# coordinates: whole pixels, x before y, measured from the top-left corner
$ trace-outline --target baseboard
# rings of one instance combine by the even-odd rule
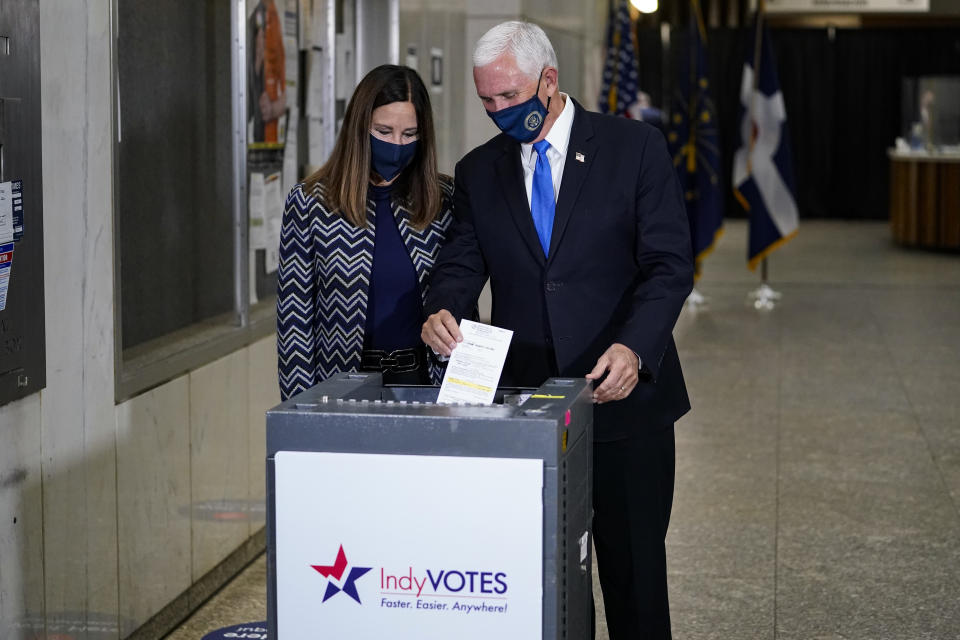
[[[126,638],[126,640],[160,640],[166,636],[184,621],[204,603],[260,555],[266,549],[266,529],[262,528],[213,568]]]

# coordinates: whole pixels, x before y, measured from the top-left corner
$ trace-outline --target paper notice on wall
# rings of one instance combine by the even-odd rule
[[[460,325],[463,341],[453,349],[441,386],[437,403],[459,403],[457,402],[488,404],[493,401],[512,337],[513,331],[467,320],[463,320]]]
[[[12,182],[4,182],[0,184],[0,246],[14,241],[14,235],[13,202]]]
[[[284,35],[296,37],[298,32],[298,26],[297,22],[298,16],[298,0],[286,0],[285,5],[285,10],[284,15],[285,19],[284,26]]]
[[[306,112],[308,117],[313,118],[318,118],[322,117],[322,100],[323,78],[322,72],[323,68],[322,59],[322,52],[316,48],[308,52],[307,60],[306,101]]]
[[[248,264],[249,299],[249,304],[254,305],[258,303],[257,288],[256,286],[257,282],[257,251],[252,249],[248,253],[249,257]]]
[[[279,264],[280,235],[282,222],[280,218],[273,218],[268,221],[268,244],[266,249],[265,262],[265,270],[268,274],[277,271]]]
[[[7,298],[12,267],[14,249],[14,245],[12,242],[0,245],[0,312],[6,308]]]
[[[15,180],[11,182],[12,188],[13,228],[14,226],[14,232],[13,238],[16,243],[22,238],[24,230],[24,219],[22,189],[22,180]]]
[[[299,58],[297,44],[297,39],[295,35],[286,35],[284,38],[284,46],[286,62],[285,71],[286,104],[288,108],[294,108],[298,103]]]
[[[284,199],[282,191],[282,172],[276,172],[269,175],[264,178],[264,212],[265,222],[270,219],[279,218],[282,214]],[[268,233],[268,228],[265,223],[264,234]]]
[[[307,133],[309,146],[308,149],[308,164],[320,166],[325,162],[323,139],[323,128],[321,119],[311,117],[307,122],[308,129]]]
[[[298,156],[298,137],[299,113],[297,107],[290,107],[289,112],[287,139],[283,154],[282,186],[281,190],[284,197],[288,194],[299,179],[297,158]]]
[[[405,56],[405,65],[415,70],[419,71],[418,43],[408,43],[406,47]]]
[[[265,205],[265,181],[264,174],[255,172],[250,174],[249,199],[249,247],[251,251],[264,248],[266,244],[265,233],[265,220],[266,216]]]
[[[269,273],[277,270],[279,257],[279,231],[283,213],[284,197],[282,190],[282,172],[277,172],[266,177],[264,193],[265,208],[264,231],[264,246],[266,250],[265,263],[265,271]]]
[[[299,0],[298,42],[300,49],[306,50],[310,49],[312,42],[313,0]]]
[[[277,141],[282,144],[285,143],[287,132],[287,117],[286,113],[285,113],[277,118]]]

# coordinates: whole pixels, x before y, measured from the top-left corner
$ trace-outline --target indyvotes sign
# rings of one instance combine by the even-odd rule
[[[293,452],[280,452],[275,457],[276,479],[277,614],[278,636],[284,638],[329,637],[372,638],[413,639],[455,637],[459,640],[502,638],[540,638],[542,631],[542,460]]]

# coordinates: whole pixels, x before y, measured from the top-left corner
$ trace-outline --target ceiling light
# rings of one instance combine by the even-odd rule
[[[652,13],[657,11],[658,7],[658,0],[630,0],[632,5],[641,13]]]

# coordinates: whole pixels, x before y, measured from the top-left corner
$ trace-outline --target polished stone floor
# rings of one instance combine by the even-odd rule
[[[710,299],[706,308],[683,313],[676,334],[694,408],[677,426],[677,487],[668,548],[674,638],[685,640],[907,640],[960,638],[960,254],[906,251],[891,244],[886,224],[805,222],[796,238],[772,255],[769,281],[783,296],[773,311],[756,311],[746,296],[759,279],[744,266],[746,225],[733,220],[708,260],[698,289]],[[176,640],[196,640],[214,628],[265,618],[265,569],[262,557],[169,637]]]

